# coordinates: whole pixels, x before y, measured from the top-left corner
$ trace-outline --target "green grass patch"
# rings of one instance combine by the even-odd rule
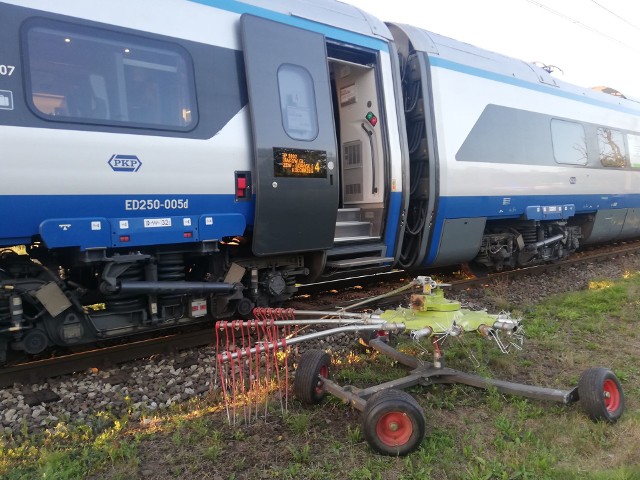
[[[18,443],[11,438],[3,437],[0,441],[0,475],[8,480],[19,479],[30,480],[35,478],[69,480],[83,478],[90,472],[111,465],[133,465],[137,469],[137,441],[125,435],[128,428],[127,419],[108,419],[108,414],[101,414],[102,420],[109,420],[111,425],[96,433],[92,429],[85,426],[74,426],[61,423],[43,435],[24,436]]]

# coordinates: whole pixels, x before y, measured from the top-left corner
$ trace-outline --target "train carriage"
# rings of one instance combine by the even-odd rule
[[[385,269],[397,262],[402,221],[403,119],[398,98],[397,57],[385,25],[347,5],[296,2],[295,15],[286,3],[194,2],[142,2],[113,4],[61,2],[54,6],[30,1],[0,4],[4,46],[3,61],[12,71],[0,78],[0,88],[9,105],[0,109],[3,144],[13,162],[3,162],[1,244],[27,246],[27,256],[5,251],[2,260],[4,347],[36,353],[51,344],[67,345],[128,334],[216,316],[250,313],[253,306],[286,300],[296,289],[296,281],[316,279],[329,270],[339,273]]]
[[[638,237],[640,177],[638,102],[570,85],[555,78],[537,66],[490,52],[406,25],[389,25],[400,52],[408,58],[411,74],[405,93],[413,110],[407,113],[408,133],[416,118],[427,127],[408,142],[415,147],[411,153],[411,171],[421,173],[422,183],[412,174],[412,207],[407,228],[416,246],[410,265],[434,266],[471,261],[496,269],[562,259],[584,244]],[[412,220],[419,228],[411,227]]]
[[[640,105],[633,101],[561,83],[543,69],[406,25],[385,24],[357,8],[335,1],[149,0],[102,2],[22,0],[0,2],[0,138],[3,149],[0,191],[0,301],[0,358],[10,349],[38,353],[52,345],[66,346],[230,315],[250,315],[252,307],[283,302],[296,292],[296,284],[389,270],[474,262],[496,269],[562,259],[584,244],[639,236]],[[20,254],[8,247],[25,246]]]

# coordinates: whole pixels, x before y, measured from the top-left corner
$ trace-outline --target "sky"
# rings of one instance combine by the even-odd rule
[[[640,2],[635,0],[342,0],[374,15],[382,20],[409,24],[492,51],[530,62],[539,62],[560,68],[552,74],[560,79],[584,87],[604,86],[614,88],[628,97],[640,100]]]

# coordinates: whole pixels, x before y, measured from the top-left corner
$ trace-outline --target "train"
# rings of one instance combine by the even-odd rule
[[[472,262],[496,270],[562,260],[583,245],[640,237],[640,102],[565,83],[534,64],[500,55],[407,24],[385,23],[360,9],[334,0],[110,0],[2,0],[0,12],[0,362],[16,351],[35,356],[52,347],[67,347],[223,317],[249,317],[254,307],[281,304],[296,293],[297,285],[399,269],[411,270]]]

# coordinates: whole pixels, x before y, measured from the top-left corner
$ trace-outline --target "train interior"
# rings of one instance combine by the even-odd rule
[[[377,67],[378,57],[372,53],[329,44],[328,49],[333,105],[339,156],[340,180],[340,199],[334,238],[334,248],[327,252],[327,267],[336,275],[349,270],[375,268],[393,260],[393,252],[388,252],[382,238],[386,216],[385,199],[387,184],[386,152],[384,147],[385,133]]]

